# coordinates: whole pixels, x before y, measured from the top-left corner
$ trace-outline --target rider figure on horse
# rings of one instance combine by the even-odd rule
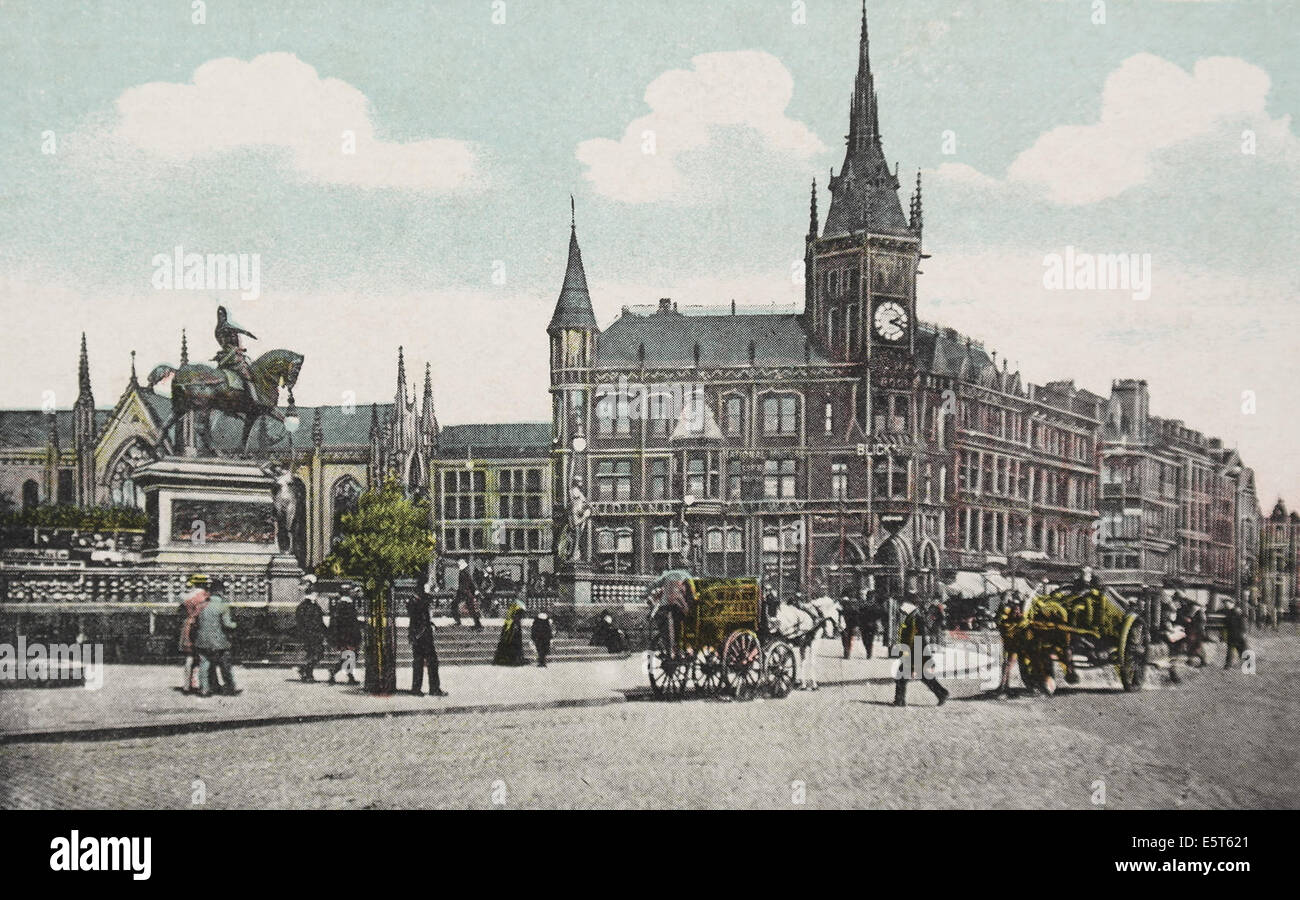
[[[244,335],[256,341],[257,337],[230,320],[225,306],[219,306],[217,312],[217,322],[214,335],[221,348],[220,352],[213,358],[219,369],[237,374],[242,381],[246,393],[253,404],[260,405],[261,401],[257,395],[252,372],[239,336]]]

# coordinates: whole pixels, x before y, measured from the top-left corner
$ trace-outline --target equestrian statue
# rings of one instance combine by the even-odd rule
[[[286,417],[278,408],[280,387],[287,387],[289,407],[294,405],[293,391],[304,358],[301,354],[284,349],[270,350],[250,363],[240,335],[256,340],[255,336],[230,320],[224,305],[217,309],[217,323],[214,334],[221,350],[212,358],[217,366],[185,363],[179,369],[167,364],[158,365],[149,373],[148,384],[152,388],[169,376],[173,376],[171,390],[172,414],[160,432],[165,446],[172,428],[189,412],[196,412],[199,438],[209,454],[218,455],[211,442],[210,415],[214,410],[243,421],[241,452],[246,453],[253,427],[264,415],[283,423]]]

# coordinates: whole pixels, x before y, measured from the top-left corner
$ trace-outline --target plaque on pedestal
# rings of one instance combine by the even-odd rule
[[[255,461],[169,457],[139,467],[133,477],[145,494],[149,523],[143,556],[147,562],[204,569],[257,570],[286,578],[291,566],[296,578],[301,574],[295,558],[282,550],[284,535],[277,536],[277,518],[273,503],[274,478]]]

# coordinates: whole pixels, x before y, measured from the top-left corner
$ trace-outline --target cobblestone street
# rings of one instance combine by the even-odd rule
[[[1219,670],[1221,646],[1213,644],[1210,668],[1189,672],[1176,688],[1153,668],[1147,690],[1135,695],[1103,687],[1063,690],[1053,699],[986,700],[975,681],[951,683],[954,698],[941,710],[919,685],[908,694],[916,705],[903,711],[889,705],[894,687],[885,678],[749,703],[701,700],[669,703],[644,700],[593,708],[496,712],[266,726],[233,731],[117,741],[11,745],[0,748],[0,802],[6,807],[144,808],[227,807],[361,808],[368,807],[774,807],[871,808],[1092,807],[1098,779],[1105,782],[1106,807],[1273,808],[1300,805],[1294,747],[1300,734],[1296,679],[1300,672],[1300,648],[1293,634],[1252,636],[1260,663],[1256,676]]]

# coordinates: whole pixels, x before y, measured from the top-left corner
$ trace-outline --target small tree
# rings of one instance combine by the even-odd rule
[[[380,487],[360,494],[356,511],[341,517],[342,538],[321,568],[331,574],[351,576],[363,582],[368,602],[365,654],[365,688],[372,693],[387,694],[396,690],[396,615],[391,602],[392,586],[398,578],[422,575],[434,549],[434,536],[429,527],[429,511],[427,501],[414,502],[406,498],[400,485],[392,476]]]

